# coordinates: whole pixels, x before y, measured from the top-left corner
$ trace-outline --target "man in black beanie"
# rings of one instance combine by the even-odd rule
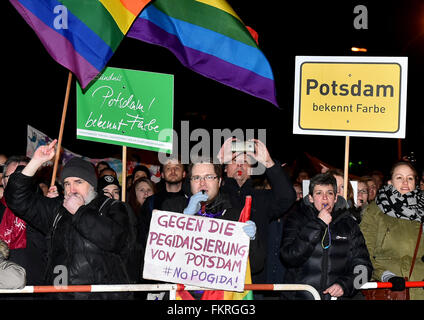
[[[68,161],[62,170],[61,179],[65,192],[65,199],[63,205],[69,212],[74,213],[78,210],[81,205],[86,205],[92,201],[96,197],[97,183],[97,178],[94,167],[92,164],[78,157],[75,157]]]
[[[103,194],[97,194],[97,181],[94,166],[90,163],[80,158],[74,158],[68,161],[62,171],[61,177],[64,187],[65,199],[41,197],[32,190],[33,177],[42,164],[54,158],[56,139],[51,144],[39,147],[34,153],[33,157],[25,168],[18,169],[10,177],[5,193],[6,201],[15,214],[47,235],[49,240],[48,263],[46,275],[46,283],[55,286],[102,284],[116,284],[129,283],[128,275],[123,259],[125,248],[128,241],[129,224],[128,215],[124,204],[120,201],[114,201]],[[55,298],[74,299],[128,299],[128,293],[59,293]]]

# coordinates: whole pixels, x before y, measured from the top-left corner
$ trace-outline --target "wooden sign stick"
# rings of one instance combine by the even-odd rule
[[[123,146],[122,163],[122,190],[121,201],[125,202],[126,200],[126,174],[127,170],[126,166],[127,162],[127,147],[125,146]]]
[[[66,90],[65,97],[62,114],[61,122],[58,140],[56,151],[55,159],[52,176],[50,186],[54,186],[56,178],[58,163],[60,156],[61,146],[66,115],[68,105],[70,89],[72,81],[72,72],[69,72],[68,76],[68,80]]]
[[[345,141],[345,154],[344,173],[344,191],[343,196],[346,200],[347,202],[348,184],[349,158],[349,152],[350,140],[350,136],[346,136]]]

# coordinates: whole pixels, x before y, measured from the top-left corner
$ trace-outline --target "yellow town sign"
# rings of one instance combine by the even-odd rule
[[[406,102],[407,58],[401,57],[310,57],[300,56],[296,58],[296,62],[293,133],[308,134],[404,138],[405,133]]]

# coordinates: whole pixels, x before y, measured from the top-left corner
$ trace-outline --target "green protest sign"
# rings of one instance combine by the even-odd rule
[[[173,120],[173,75],[140,71],[107,67],[84,93],[77,83],[77,138],[99,142],[115,144],[161,152],[172,153],[172,138]]]

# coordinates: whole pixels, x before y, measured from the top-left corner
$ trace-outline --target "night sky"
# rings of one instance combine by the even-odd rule
[[[181,121],[190,121],[190,129],[203,128],[208,130],[230,128],[254,129],[267,128],[267,145],[272,156],[284,162],[304,161],[303,152],[307,152],[336,167],[343,168],[345,138],[340,136],[292,135],[295,55],[341,56],[346,55],[393,56],[409,56],[406,139],[402,140],[402,153],[415,152],[420,163],[424,162],[423,146],[424,132],[422,103],[424,64],[424,2],[416,0],[392,1],[293,1],[289,4],[284,1],[264,1],[228,0],[233,8],[245,23],[259,33],[259,45],[268,59],[273,70],[277,89],[277,99],[281,110],[269,103],[204,77],[183,67],[171,52],[166,49],[129,38],[124,39],[107,66],[175,74],[174,129],[178,132]],[[8,1],[1,1],[2,17],[7,17],[2,23],[3,34],[2,38],[3,60],[2,66],[1,133],[0,153],[8,155],[26,153],[26,129],[28,124],[54,138],[58,136],[68,71],[51,58],[34,33]],[[350,160],[355,163],[361,161],[363,166],[351,168],[355,173],[362,174],[369,169],[386,170],[397,158],[398,139],[351,137]],[[93,158],[120,156],[121,148],[115,145],[102,144],[76,139],[76,98],[74,80],[70,97],[63,141],[63,146],[71,151]],[[368,8],[368,30],[356,30],[353,25],[354,7],[360,3]],[[351,53],[351,46],[367,47],[368,53]]]

